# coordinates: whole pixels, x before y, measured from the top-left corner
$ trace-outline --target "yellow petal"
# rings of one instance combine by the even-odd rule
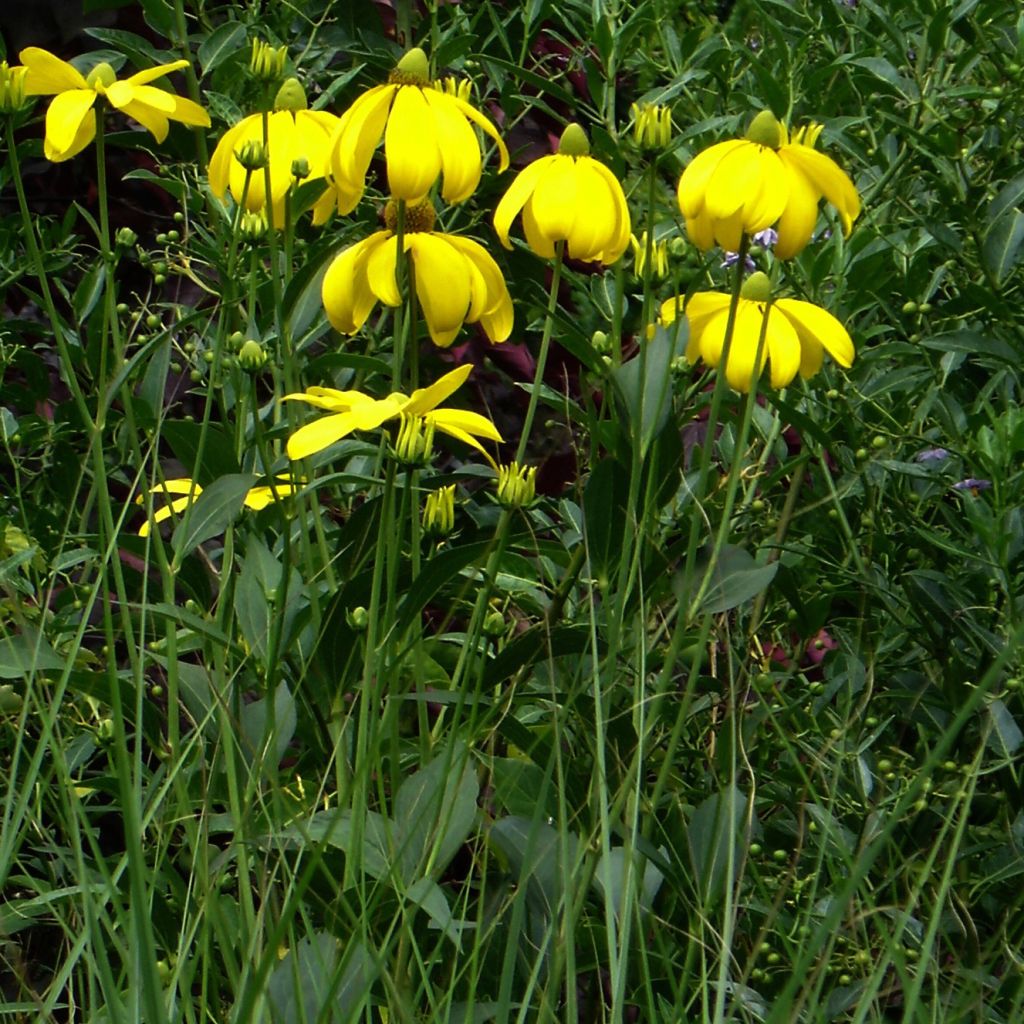
[[[766,337],[767,354],[770,362],[770,378],[771,386],[777,389],[785,387],[792,381],[800,368],[802,349],[797,333],[786,316],[770,305],[767,312],[768,323]]]
[[[389,237],[373,249],[366,262],[366,277],[370,289],[377,298],[385,304],[394,307],[400,306],[402,300],[397,280],[397,237]],[[404,236],[404,249],[408,253],[410,236]]]
[[[473,240],[456,236],[448,236],[448,243],[458,249],[478,272],[483,282],[486,292],[480,314],[475,313],[476,302],[467,319],[472,321],[478,318],[491,342],[504,342],[511,333],[514,315],[511,297],[499,267],[483,246]]]
[[[52,162],[60,162],[72,158],[88,146],[95,138],[97,127],[97,116],[95,108],[86,114],[70,146],[63,150],[57,150],[52,147],[48,139],[44,136],[44,155]]]
[[[319,418],[303,426],[289,437],[286,448],[289,458],[294,461],[308,457],[321,451],[348,435],[356,428],[350,411],[338,414]]]
[[[798,254],[809,242],[817,221],[820,194],[799,169],[790,164],[787,150],[782,150],[779,157],[790,172],[789,193],[785,209],[777,225],[778,238],[773,251],[778,259],[788,259]]]
[[[423,415],[432,411],[442,402],[461,387],[472,371],[472,364],[464,364],[446,374],[429,387],[418,389],[401,405],[400,411],[408,415]]]
[[[354,192],[361,194],[365,184],[365,177],[374,153],[384,131],[390,108],[398,86],[393,84],[384,84],[371,89],[356,100],[340,119],[334,131],[330,144],[330,169],[339,186],[349,193]]]
[[[188,60],[181,59],[170,63],[159,65],[137,72],[124,81],[133,86],[141,86],[188,66]]]
[[[342,333],[353,334],[360,329],[365,322],[376,300],[367,280],[366,265],[369,257],[377,246],[391,236],[389,231],[379,231],[341,252],[332,262],[325,275],[322,286],[322,298],[328,318],[333,326]]]
[[[247,118],[230,128],[222,137],[218,143],[211,158],[208,170],[208,175],[211,191],[219,198],[223,199],[229,187],[231,165],[234,160],[234,152],[240,145],[240,136],[245,129]]]
[[[431,337],[436,345],[444,347],[450,344],[462,326],[470,308],[470,277],[465,257],[440,234],[415,233],[409,236],[410,248],[415,269],[414,277],[416,292]]]
[[[791,175],[776,153],[771,149],[758,147],[757,161],[759,166],[758,177],[759,186],[747,199],[744,204],[745,231],[752,234],[774,224],[782,214],[786,206],[790,190]]]
[[[153,135],[157,142],[161,142],[166,138],[169,128],[169,123],[166,117],[161,113],[153,110],[145,104],[137,101],[131,101],[121,108],[123,113],[140,124]]]
[[[750,145],[745,140],[735,139],[713,145],[700,153],[688,164],[681,177],[677,189],[677,197],[681,211],[688,220],[696,217],[705,206],[705,195],[709,180],[724,157],[740,146]]]
[[[446,94],[446,98],[468,119],[477,125],[495,141],[499,151],[499,172],[503,172],[509,167],[509,155],[506,147],[499,133],[491,121],[467,102],[457,97],[453,97]]]
[[[57,94],[51,102],[46,115],[45,128],[45,138],[48,145],[56,154],[64,153],[70,149],[76,138],[83,123],[93,106],[97,94],[90,89],[74,89]]]
[[[854,220],[859,216],[861,208],[859,196],[853,182],[835,162],[825,155],[807,146],[795,145],[786,147],[784,159],[790,169],[802,173],[813,187],[835,207],[841,218],[844,234],[849,234]]]
[[[613,216],[599,259],[606,264],[611,264],[617,261],[629,245],[631,226],[629,211],[621,184],[609,168],[597,160],[589,160],[587,164],[589,171],[602,180],[607,191]]]
[[[186,97],[174,96],[175,105],[174,112],[168,116],[174,120],[187,125],[205,127],[209,127],[211,123],[210,115],[203,107]]]
[[[715,169],[706,189],[706,211],[714,222],[731,221],[738,211],[742,211],[742,229],[748,233],[762,229],[777,220],[785,206],[788,189],[788,178],[783,165],[774,151],[752,143],[748,143],[727,153]],[[738,246],[738,242],[730,247],[734,252]]]
[[[388,181],[391,193],[396,198],[414,201],[426,195],[440,174],[441,159],[434,127],[434,119],[425,99],[423,90],[416,86],[401,86],[398,90],[385,127],[385,151]]]
[[[728,354],[725,375],[730,385],[739,392],[746,393],[750,391],[752,380],[759,376],[767,357],[767,344],[760,341],[764,319],[760,305],[754,301],[741,300],[736,319],[733,335]]]
[[[500,201],[494,213],[493,226],[503,246],[508,249],[512,248],[509,238],[509,231],[514,220],[530,198],[549,165],[556,159],[553,154],[536,159],[518,174]]]
[[[580,204],[579,177],[577,173],[576,158],[564,154],[555,156],[547,166],[534,191],[530,201],[531,211],[540,234],[550,242],[569,239]]]
[[[20,51],[19,58],[21,64],[28,68],[24,83],[26,95],[52,95],[70,90],[90,88],[84,76],[72,65],[60,59],[48,51],[38,47],[28,47]]]
[[[120,108],[133,99],[166,116],[174,113],[176,96],[166,91],[149,85],[132,85],[126,82],[116,82],[108,89],[106,94],[109,101],[116,107]],[[123,97],[123,102],[116,102],[112,95]]]
[[[715,242],[713,222],[706,211],[702,209],[698,215],[692,218],[686,218],[687,233],[693,243],[702,251],[706,251],[714,246]]]
[[[837,319],[825,310],[809,302],[790,298],[777,300],[776,305],[792,323],[800,339],[801,345],[816,344],[822,346],[841,366],[849,368],[854,360],[855,352],[853,342],[845,328]]]
[[[464,434],[480,437],[499,443],[503,442],[503,438],[493,423],[485,416],[468,410],[456,409],[444,409],[428,414],[427,419],[433,421],[439,430],[454,434],[455,429]]]
[[[443,173],[442,196],[446,202],[453,204],[462,202],[470,197],[478,185],[481,175],[481,160],[477,137],[458,107],[451,102],[452,97],[433,89],[423,89],[422,94],[433,117],[433,126]]]

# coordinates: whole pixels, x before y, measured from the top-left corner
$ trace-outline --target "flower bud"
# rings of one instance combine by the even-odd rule
[[[605,354],[610,353],[612,348],[610,340],[606,332],[598,330],[593,333],[591,340],[592,349],[599,354]]]
[[[252,172],[262,170],[267,164],[268,160],[265,145],[259,140],[252,139],[247,141],[234,152],[235,158],[245,170]]]
[[[25,78],[27,74],[27,68],[19,66],[11,67],[4,60],[0,65],[0,113],[12,114],[21,110],[25,104]]]
[[[663,240],[654,242],[651,247],[651,277],[655,279],[667,277],[668,271],[668,239]],[[631,235],[631,245],[634,256],[634,274],[639,278],[643,278],[645,274],[648,244],[648,236],[645,230],[638,239],[635,235]]]
[[[368,627],[369,621],[369,614],[366,608],[362,606],[358,606],[346,611],[346,619],[351,629],[362,631]]]
[[[130,227],[122,227],[115,233],[115,242],[117,246],[125,249],[130,248],[135,245],[138,240],[137,234]]]
[[[309,162],[305,157],[298,157],[291,163],[291,173],[292,177],[300,181],[309,177],[311,170]]]
[[[492,609],[485,617],[482,628],[484,635],[495,639],[504,633],[506,624],[504,615],[500,610]]]
[[[512,509],[527,506],[534,500],[536,468],[520,466],[516,461],[508,465],[498,466],[497,494],[499,503],[506,508]]]
[[[454,505],[455,485],[453,484],[438,489],[429,493],[426,497],[423,515],[423,527],[426,533],[435,537],[446,537],[454,530]]]
[[[743,299],[759,302],[767,302],[771,296],[771,283],[769,277],[764,273],[759,271],[754,273],[743,283],[740,294]]]
[[[274,104],[274,111],[280,111],[285,110],[293,112],[307,109],[308,105],[305,91],[297,78],[291,77],[284,81],[276,94]]]
[[[412,467],[427,465],[431,459],[434,431],[433,420],[425,416],[402,414],[398,434],[394,448],[394,454],[399,463]]]
[[[239,366],[247,373],[254,374],[260,371],[269,359],[267,353],[259,341],[250,338],[244,342],[237,357]]]
[[[257,243],[265,236],[267,229],[266,216],[261,212],[243,212],[239,225],[239,236],[242,241],[251,245]]]
[[[634,121],[634,140],[641,149],[652,150],[663,150],[668,148],[672,135],[672,123],[671,110],[666,106],[655,104],[647,104],[639,105],[634,103],[631,108]]]
[[[267,82],[276,81],[283,76],[287,54],[287,46],[273,47],[263,40],[253,39],[250,61],[250,71],[257,79]]]

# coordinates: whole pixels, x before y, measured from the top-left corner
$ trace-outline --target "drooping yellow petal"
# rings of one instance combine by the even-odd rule
[[[476,135],[460,109],[452,103],[452,97],[433,89],[423,89],[422,94],[433,117],[433,127],[438,146],[443,174],[442,195],[447,203],[453,204],[462,202],[470,197],[479,183],[482,173],[480,152]]]
[[[587,161],[589,170],[604,182],[613,215],[601,252],[598,257],[602,263],[609,265],[617,261],[628,247],[631,231],[631,222],[628,208],[621,184],[609,168],[599,161],[591,159]]]
[[[552,162],[557,158],[553,155],[547,155],[532,162],[518,174],[498,204],[493,217],[493,225],[496,233],[503,246],[508,249],[512,248],[509,238],[509,232],[513,221],[530,199],[538,183]]]
[[[144,103],[133,101],[125,105],[121,110],[127,116],[135,120],[154,136],[157,142],[161,142],[165,139],[169,129],[169,123],[167,119],[162,113],[153,110]]]
[[[389,237],[373,249],[366,262],[366,276],[370,289],[377,299],[390,306],[395,307],[399,306],[402,300],[397,280],[397,238]],[[410,235],[404,238],[404,249],[408,252]]]
[[[529,247],[535,254],[543,258],[553,258],[555,254],[555,243],[544,231],[537,222],[533,207],[533,199],[532,195],[522,210],[522,220],[523,232]]]
[[[286,448],[289,458],[294,461],[306,458],[321,451],[345,437],[356,428],[350,411],[339,414],[321,417],[301,427],[289,437]]]
[[[343,333],[353,334],[360,329],[365,322],[376,300],[367,279],[366,264],[375,249],[390,237],[390,231],[379,231],[341,252],[332,262],[325,275],[322,286],[322,298],[327,315],[333,327]]]
[[[724,157],[740,146],[749,145],[745,140],[735,139],[714,145],[701,152],[688,164],[681,177],[677,189],[677,196],[681,211],[687,220],[696,218],[705,207],[705,195],[709,180]]]
[[[448,236],[448,242],[462,253],[470,264],[479,272],[486,290],[485,300],[479,315],[471,308],[472,320],[478,318],[491,342],[503,342],[509,337],[513,325],[514,313],[511,297],[499,267],[483,246],[473,240],[456,236]]]
[[[385,151],[388,181],[391,193],[395,198],[416,201],[427,194],[442,169],[437,137],[432,130],[434,120],[422,90],[415,86],[402,86],[398,90],[388,118],[385,130]]]
[[[171,119],[187,125],[203,127],[209,127],[211,123],[210,115],[204,108],[197,103],[185,97],[174,96],[175,104],[174,112],[169,115]]]
[[[55,150],[50,144],[48,139],[44,136],[44,156],[52,162],[59,162],[70,159],[86,148],[95,138],[97,127],[97,116],[95,108],[86,114],[70,146],[62,151]]]
[[[417,389],[401,406],[400,411],[408,415],[423,415],[432,411],[442,402],[461,387],[472,371],[472,364],[464,364],[446,374],[433,384],[425,388]]]
[[[772,305],[766,311],[767,322],[766,347],[770,365],[770,382],[772,387],[778,389],[785,387],[792,381],[800,368],[802,351],[799,338],[789,319]]]
[[[470,307],[470,280],[465,257],[440,234],[414,233],[409,236],[410,249],[415,270],[414,275],[416,292],[431,338],[437,346],[445,347],[450,344],[462,326]]]
[[[725,373],[728,383],[736,390],[743,393],[749,392],[753,380],[759,376],[767,358],[767,340],[762,341],[762,330],[764,318],[760,304],[749,300],[740,300],[733,334],[727,358]]]
[[[783,158],[791,171],[798,171],[804,175],[813,187],[835,207],[840,216],[844,233],[848,235],[855,219],[859,216],[861,208],[859,196],[853,182],[837,164],[824,154],[804,145],[794,145],[785,148]]]
[[[849,369],[856,355],[853,342],[845,328],[834,316],[820,307],[805,301],[787,298],[777,300],[776,305],[792,323],[800,339],[801,345],[820,345],[842,366]]]
[[[106,91],[106,96],[112,105],[120,109],[134,100],[144,104],[154,110],[166,115],[173,113],[175,106],[175,96],[165,91],[149,85],[133,85],[126,81],[116,81]]]
[[[542,235],[551,242],[569,239],[571,234],[579,201],[579,183],[575,158],[559,153],[546,167],[542,178],[538,181],[531,200],[531,212]]]
[[[702,210],[696,217],[686,219],[686,227],[689,238],[701,251],[706,251],[714,246],[715,242],[714,231],[714,225],[706,210]]]
[[[48,51],[38,47],[28,47],[20,51],[19,58],[21,64],[28,68],[24,83],[26,95],[55,95],[69,90],[90,88],[85,78],[73,65],[60,59]]]
[[[208,176],[211,189],[217,197],[223,199],[229,187],[231,164],[234,160],[234,153],[240,142],[240,137],[244,131],[247,118],[231,127],[222,137],[218,143],[211,158],[208,170]]]
[[[499,173],[505,171],[509,165],[509,154],[504,142],[492,122],[484,115],[467,102],[457,97],[448,96],[451,103],[468,119],[477,125],[487,134],[491,137],[498,147],[499,155]]]
[[[339,120],[330,142],[330,169],[339,187],[348,193],[357,192],[360,196],[365,186],[365,179],[373,154],[383,135],[391,105],[399,87],[394,84],[384,84],[373,88],[358,98]]]
[[[490,419],[478,413],[472,411],[459,409],[442,409],[429,414],[427,418],[433,420],[439,430],[450,433],[457,430],[475,437],[481,437],[497,443],[502,443],[504,439]]]
[[[728,310],[724,308],[708,318],[703,330],[699,332],[699,357],[709,366],[715,368],[720,363],[728,321]]]
[[[73,89],[57,94],[51,102],[46,114],[45,127],[45,137],[48,147],[56,154],[66,154],[71,148],[85,119],[89,114],[98,95],[90,89]]]
[[[778,236],[773,252],[778,259],[788,259],[798,254],[809,242],[817,222],[820,194],[801,171],[790,163],[788,151],[783,148],[778,155],[790,173],[789,195],[785,209],[777,225]]]

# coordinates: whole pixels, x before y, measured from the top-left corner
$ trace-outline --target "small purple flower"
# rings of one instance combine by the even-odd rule
[[[724,261],[719,265],[723,269],[727,269],[735,266],[739,259],[739,253],[726,251]],[[756,265],[750,256],[746,255],[744,259],[744,268],[746,273],[753,273],[756,269]]]
[[[992,483],[990,480],[977,478],[967,478],[954,484],[952,489],[962,491],[970,491],[976,495],[980,492],[992,488]]]
[[[915,456],[915,461],[922,463],[936,462],[944,460],[948,457],[949,453],[946,449],[940,447],[924,449]]]
[[[768,249],[772,248],[777,243],[778,237],[778,232],[774,229],[769,227],[755,233],[752,237],[753,243]]]

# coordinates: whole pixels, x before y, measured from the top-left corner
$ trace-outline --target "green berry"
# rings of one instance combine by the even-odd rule
[[[876,449],[881,449],[885,447],[887,443],[887,441],[885,437],[881,435],[875,435],[872,440],[872,446]]]
[[[146,319],[146,326],[150,329],[156,329],[162,324],[159,316],[155,314],[149,314]]]
[[[905,314],[912,314],[918,311],[918,306],[916,302],[912,301],[907,301],[902,308],[902,312]]]

